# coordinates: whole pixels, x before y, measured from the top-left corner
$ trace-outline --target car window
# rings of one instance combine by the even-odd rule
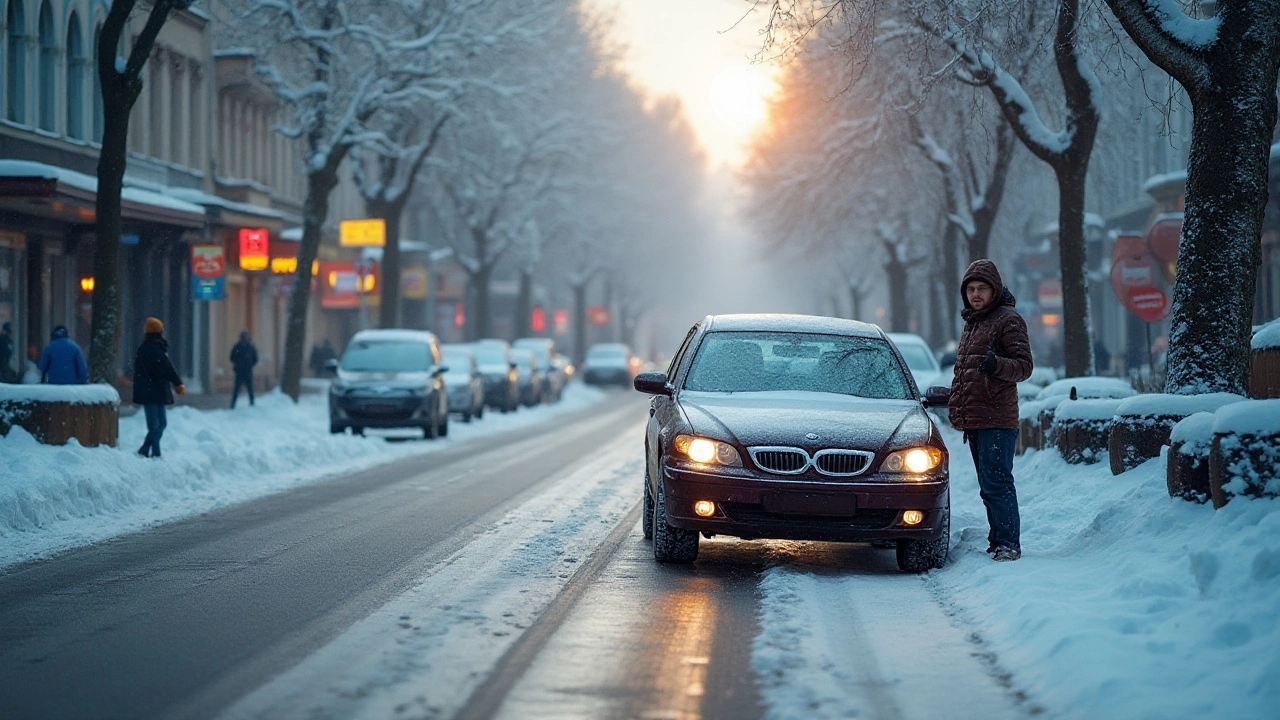
[[[595,360],[609,360],[624,359],[626,355],[625,348],[618,346],[594,346],[588,350],[586,358],[588,361]]]
[[[906,343],[897,344],[898,348],[909,368],[913,370],[924,371],[931,371],[936,369],[934,364],[933,359],[927,349],[919,345]]]
[[[474,351],[474,355],[478,363],[483,364],[506,364],[509,362],[505,351],[501,346],[494,344],[480,344],[475,346]]]
[[[690,329],[681,345],[672,359],[667,370],[667,377],[674,381],[676,373],[679,367],[684,355],[688,350],[690,344],[698,329],[697,324]]]
[[[684,388],[693,391],[721,392],[806,391],[836,393],[877,399],[912,399],[910,385],[888,342],[879,338],[799,333],[765,332],[711,332],[704,336],[685,381]]]
[[[353,372],[420,372],[429,370],[432,364],[431,348],[427,343],[404,341],[358,341],[350,344],[344,353],[341,365],[342,370]]]
[[[442,349],[442,364],[450,367],[451,371],[463,370],[464,371],[469,370],[471,363],[471,353],[464,350]]]

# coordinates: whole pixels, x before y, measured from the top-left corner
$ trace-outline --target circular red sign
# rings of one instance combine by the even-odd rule
[[[1161,289],[1149,287],[1127,287],[1125,296],[1127,300],[1124,304],[1141,319],[1147,322],[1154,322],[1162,319],[1166,316],[1168,309],[1168,297]]]

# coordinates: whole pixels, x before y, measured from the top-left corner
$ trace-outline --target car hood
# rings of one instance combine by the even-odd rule
[[[340,369],[337,374],[337,380],[335,384],[345,389],[354,389],[376,387],[385,387],[391,389],[404,389],[423,388],[430,383],[431,376],[430,372],[357,372],[345,371]]]
[[[838,448],[880,451],[890,444],[902,446],[926,443],[932,435],[932,424],[920,403],[912,400],[871,399],[828,393],[790,391],[751,393],[681,393],[679,401],[693,432],[736,442],[744,446],[764,446],[775,445],[801,447],[811,451],[827,448]],[[807,438],[809,434],[817,435],[817,439]]]

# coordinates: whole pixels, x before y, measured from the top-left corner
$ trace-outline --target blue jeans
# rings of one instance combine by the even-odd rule
[[[1012,470],[1015,444],[1018,433],[1017,429],[984,429],[965,432],[977,472],[981,498],[985,504],[989,526],[988,540],[993,545],[1020,550],[1020,518]]]
[[[237,399],[242,386],[246,388],[249,400],[251,406],[254,405],[254,400],[253,379],[251,375],[242,375],[238,373],[235,376],[233,395],[231,401],[231,407],[234,408]]]
[[[148,457],[160,457],[160,440],[167,425],[166,408],[165,404],[147,404],[143,406],[148,431],[143,444],[138,453]]]

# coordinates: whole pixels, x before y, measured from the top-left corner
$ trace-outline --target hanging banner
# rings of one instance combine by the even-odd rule
[[[223,300],[225,296],[224,274],[225,266],[223,245],[191,245],[192,297],[196,300]]]
[[[252,271],[259,271],[267,269],[269,265],[269,234],[267,230],[262,228],[241,228],[239,232],[239,265],[241,269]]]

